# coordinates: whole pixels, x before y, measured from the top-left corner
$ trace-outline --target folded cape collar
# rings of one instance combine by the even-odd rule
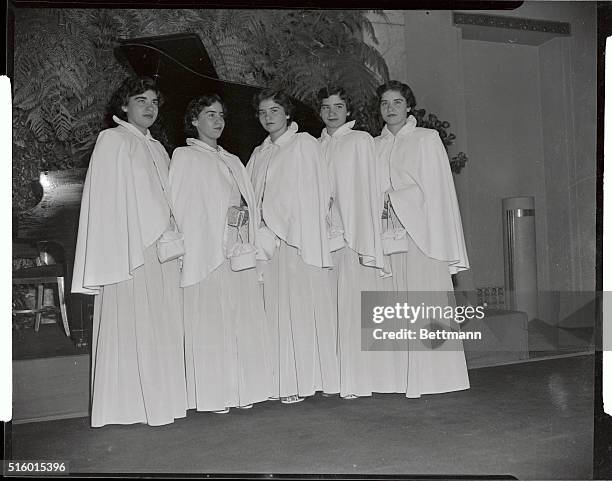
[[[278,138],[274,141],[272,141],[269,135],[264,141],[262,147],[265,148],[271,145],[276,145],[278,146],[286,143],[290,141],[297,132],[299,128],[297,122],[292,122],[285,133],[284,133]]]
[[[352,130],[355,124],[355,120],[344,123],[346,124],[341,125],[331,136],[327,131],[327,127],[322,130],[321,136],[323,139],[334,138],[344,135]]]
[[[400,137],[408,134],[414,131],[416,127],[417,122],[414,116],[410,115],[407,120],[406,124],[395,134],[396,137]],[[393,134],[389,131],[386,124],[381,133],[381,137],[386,138],[392,138]]]
[[[220,146],[216,149],[208,144],[198,139],[194,138],[187,138],[186,141],[187,145],[195,147],[204,150],[215,153],[221,153],[219,154],[230,155],[227,151]]]
[[[119,125],[127,129],[131,133],[135,135],[140,136],[149,140],[158,141],[152,137],[148,128],[146,135],[142,133],[139,129],[130,123],[121,119],[114,115],[113,116],[113,121]]]

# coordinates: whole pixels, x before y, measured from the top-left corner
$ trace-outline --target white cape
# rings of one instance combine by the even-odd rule
[[[352,130],[355,120],[343,125],[330,136],[324,128],[319,139],[324,159],[326,160],[331,180],[333,201],[332,224],[336,215],[340,217],[341,226],[344,231],[344,238],[348,246],[362,256],[364,265],[383,268],[383,256],[381,240],[381,218],[383,206],[376,169],[376,157],[373,139],[368,133]]]
[[[81,207],[72,284],[72,293],[97,294],[101,286],[129,280],[133,271],[144,263],[144,250],[153,244],[169,226],[170,218],[169,207],[163,192],[161,181],[167,189],[168,181],[168,156],[162,145],[150,136],[149,132],[145,135],[129,123],[114,117],[117,127],[102,131],[98,137],[91,159],[84,184]]]
[[[258,214],[252,186],[245,168],[237,157],[220,147],[219,151],[197,139],[187,140],[188,146],[177,148],[173,154],[170,171],[170,180],[173,205],[178,226],[185,237],[185,251],[180,286],[185,287],[196,284],[205,278],[226,260],[229,246],[225,246],[225,236],[227,221],[227,213],[233,191],[237,188],[249,207],[249,242],[254,244],[255,227],[258,222]]]
[[[268,136],[261,145],[255,148],[247,166],[252,179],[257,203],[261,208],[266,225],[273,231],[275,235],[297,249],[303,261],[307,264],[320,267],[331,267],[332,264],[325,221],[330,195],[330,185],[317,140],[307,133],[297,133],[298,126],[294,121],[286,132],[273,142]]]
[[[394,136],[385,126],[380,136],[375,139],[380,172],[386,172],[383,190],[390,189],[389,196],[393,209],[404,227],[422,251],[429,257],[447,262],[450,273],[454,274],[469,267],[458,203],[447,154],[437,131],[430,129],[416,127],[416,119],[411,115],[406,125]]]

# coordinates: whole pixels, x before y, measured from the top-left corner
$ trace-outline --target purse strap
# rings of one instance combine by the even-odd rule
[[[232,189],[232,195],[237,193],[241,200],[245,200],[246,211],[248,218],[247,224],[245,224],[247,227],[247,243],[251,242],[250,241],[250,226],[252,221],[249,207],[246,203],[246,199],[241,195],[243,194],[240,190],[240,183],[236,173],[235,173],[230,164],[224,157],[223,153],[219,150],[217,154],[220,160],[228,171],[230,175],[234,181],[234,185]],[[241,223],[239,222],[237,227],[236,227],[239,240],[244,244],[241,232]],[[240,206],[243,204],[239,201]],[[254,229],[255,229],[254,223],[253,225]]]
[[[393,217],[395,214],[388,192],[386,194],[385,192],[385,197],[384,202],[386,206],[387,214],[385,221],[386,221],[386,225],[385,223],[386,229],[384,230],[388,231],[389,229],[389,220],[391,221],[391,225],[392,229],[396,229],[395,223]]]
[[[334,198],[330,196],[329,202],[328,213],[327,211],[326,222],[327,228],[331,231],[333,224],[332,219],[333,221],[332,206],[333,208]]]
[[[154,165],[157,173],[161,188],[170,211],[171,222],[175,230],[179,230],[178,225],[176,219],[174,206],[170,195],[165,184],[162,176],[160,172],[158,162],[157,155],[154,151],[150,144],[149,145],[150,140],[146,139],[146,145],[153,160]]]
[[[263,187],[262,185],[261,194],[257,202],[257,206],[260,210],[260,217],[261,221],[265,226],[265,222],[263,216],[263,202],[266,188],[268,172],[269,166],[273,155],[275,150],[271,150],[269,154],[266,159],[266,165],[265,169]],[[267,147],[270,149],[274,149],[275,148],[271,145]]]
[[[237,231],[238,237],[242,244],[244,244],[245,243],[242,237],[241,230],[241,228],[244,226],[239,224],[237,227]],[[246,243],[250,243],[250,235],[249,231],[250,231],[249,227],[250,219],[249,219],[246,225],[247,229],[246,238],[247,238]],[[247,209],[247,215],[249,215]]]
[[[392,216],[392,210],[394,215],[394,213],[392,205],[389,194],[388,190],[385,194],[385,199],[384,201],[387,207],[386,230],[389,230],[389,218],[391,221],[391,225],[392,229],[395,229],[395,223]],[[387,175],[389,182],[390,189],[393,189],[392,185],[391,174],[391,152],[390,152],[386,163]]]

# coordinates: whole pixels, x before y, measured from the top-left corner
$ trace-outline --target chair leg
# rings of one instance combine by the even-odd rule
[[[38,332],[40,325],[42,317],[42,309],[43,303],[44,285],[42,284],[37,284],[37,296],[35,310],[36,308],[35,323],[35,332]]]
[[[70,332],[68,320],[66,304],[65,300],[64,283],[64,277],[58,277],[57,280],[58,290],[58,294],[60,306],[61,315],[64,328],[67,337],[70,337]]]

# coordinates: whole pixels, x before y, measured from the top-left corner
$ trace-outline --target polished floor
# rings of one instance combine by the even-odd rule
[[[115,426],[91,429],[86,418],[13,425],[12,430],[12,459],[69,460],[72,472],[107,473],[308,473],[381,474],[467,474],[512,475],[520,479],[592,479],[593,429],[593,356],[577,356],[480,369],[470,371],[472,388],[467,391],[409,399],[399,395],[382,395],[350,401],[316,396],[296,405],[282,405],[276,401],[260,404],[249,410],[233,410],[226,416],[190,411],[187,417],[167,426],[154,428],[145,425]]]

